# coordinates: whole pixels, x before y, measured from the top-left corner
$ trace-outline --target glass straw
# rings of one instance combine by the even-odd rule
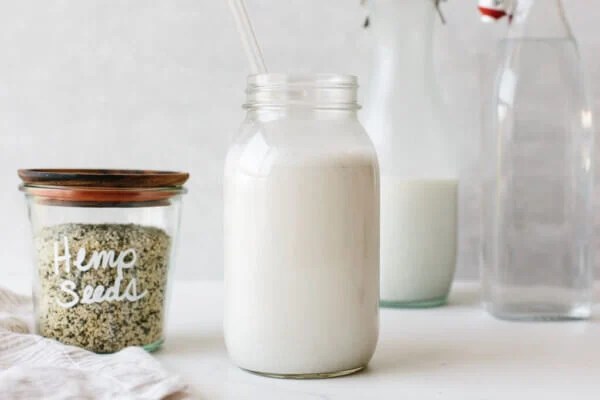
[[[251,74],[267,73],[267,70],[260,47],[259,46],[243,0],[229,0],[229,5],[235,21],[242,43],[250,64]]]

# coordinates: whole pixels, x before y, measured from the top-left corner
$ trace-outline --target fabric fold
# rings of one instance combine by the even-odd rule
[[[179,377],[166,371],[155,358],[140,347],[129,347],[112,354],[98,354],[73,346],[64,345],[56,341],[33,334],[33,315],[31,297],[16,294],[6,288],[0,288],[0,392],[4,399],[45,399],[52,400],[75,399],[106,400],[111,399],[136,400],[163,399],[171,396],[186,397],[186,386]]]

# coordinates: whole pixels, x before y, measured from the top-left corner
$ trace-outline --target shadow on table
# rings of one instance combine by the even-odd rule
[[[460,347],[460,343],[453,347],[450,343],[434,343],[427,341],[410,341],[392,346],[388,343],[384,344],[385,350],[385,354],[376,354],[369,366],[363,373],[364,375],[377,374],[375,375],[388,374],[409,374],[425,372],[432,372],[446,368],[449,364],[453,364],[457,360],[464,359],[464,349]]]
[[[224,339],[220,333],[206,334],[208,335],[196,334],[176,334],[166,337],[165,343],[157,353],[167,353],[176,355],[187,354],[205,354],[215,352],[224,352],[225,350]]]
[[[392,344],[388,343],[383,344],[385,354],[377,354],[363,374],[367,376],[404,376],[428,374],[446,374],[457,369],[474,368],[484,370],[491,367],[502,365],[508,368],[526,361],[545,352],[533,343],[520,347],[519,352],[515,353],[514,343],[496,343],[492,340],[488,343],[480,343],[473,348],[469,348],[469,341],[465,340],[440,342],[411,340]]]
[[[451,291],[446,307],[463,307],[467,306],[471,307],[473,306],[477,307],[480,306],[481,300],[480,291],[478,286],[470,286],[465,288],[460,288],[460,290],[455,289]]]

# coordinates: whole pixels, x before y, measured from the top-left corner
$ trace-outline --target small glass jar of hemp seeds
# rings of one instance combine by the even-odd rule
[[[20,188],[26,195],[33,236],[33,247],[35,268],[33,289],[36,329],[40,335],[99,353],[112,353],[129,346],[140,346],[149,351],[158,350],[164,339],[164,332],[168,278],[173,268],[173,259],[181,209],[181,197],[186,191],[183,185],[190,175],[181,172],[122,170],[27,169],[18,171],[23,183]]]

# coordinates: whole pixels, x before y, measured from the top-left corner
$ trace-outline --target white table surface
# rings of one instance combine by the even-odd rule
[[[222,336],[223,286],[221,282],[174,282],[165,345],[155,355],[167,368],[181,375],[189,385],[194,399],[322,400],[327,399],[441,399],[456,400],[537,399],[600,400],[600,306],[596,306],[592,320],[573,322],[511,322],[496,320],[481,309],[479,303],[478,285],[474,283],[455,283],[448,307],[422,310],[398,310],[382,309],[379,344],[370,365],[364,372],[341,378],[303,381],[266,378],[240,370],[228,360]],[[26,291],[27,283],[8,285],[18,291]]]
[[[454,285],[449,305],[441,308],[421,310],[398,310],[382,309],[380,336],[377,350],[367,370],[351,376],[333,379],[302,381],[265,378],[238,369],[228,360],[222,334],[223,287],[221,282],[178,282],[174,287],[165,346],[156,355],[166,367],[181,374],[191,386],[195,399],[276,399],[280,400],[319,399],[469,399],[487,400],[500,399],[600,399],[600,308],[596,306],[593,319],[582,322],[511,322],[496,320],[481,309],[479,303],[478,285],[474,283],[458,283]]]

